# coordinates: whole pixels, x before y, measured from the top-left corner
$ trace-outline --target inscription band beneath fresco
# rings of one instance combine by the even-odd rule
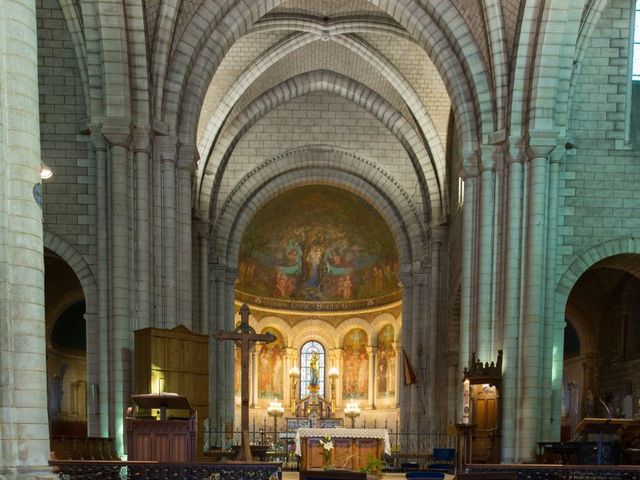
[[[288,300],[257,296],[236,290],[236,300],[240,302],[277,309],[289,309],[301,311],[321,311],[338,312],[348,310],[359,310],[388,304],[400,300],[403,292],[399,290],[390,294],[374,298],[354,301],[339,301],[333,302]]]

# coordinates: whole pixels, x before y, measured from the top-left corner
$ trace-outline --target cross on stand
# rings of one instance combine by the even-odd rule
[[[249,325],[249,307],[244,303],[240,309],[241,322],[232,332],[218,331],[212,335],[219,341],[224,340],[233,340],[240,349],[241,353],[241,429],[242,433],[241,442],[241,448],[238,455],[237,460],[248,461],[252,461],[252,457],[249,444],[249,352],[252,343],[259,342],[271,343],[277,338],[271,333],[261,334],[257,334],[253,328]]]

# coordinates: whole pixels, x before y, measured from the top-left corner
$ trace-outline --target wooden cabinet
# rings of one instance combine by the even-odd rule
[[[208,417],[208,354],[209,336],[192,334],[184,325],[170,330],[151,328],[135,331],[135,393],[140,394],[167,392],[177,393],[186,397],[197,414],[196,455],[202,457],[203,445],[203,420]],[[180,415],[185,416],[183,412],[168,411],[169,418]],[[187,417],[184,421],[191,421]]]
[[[195,462],[195,417],[187,420],[144,420],[128,418],[127,423],[128,452],[130,461],[188,462]]]

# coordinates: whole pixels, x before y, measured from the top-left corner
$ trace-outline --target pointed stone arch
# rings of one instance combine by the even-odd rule
[[[227,164],[237,144],[245,132],[261,118],[276,107],[294,98],[317,91],[323,91],[341,96],[367,110],[373,115],[395,135],[407,153],[413,165],[420,187],[425,219],[429,222],[443,212],[445,208],[439,190],[435,173],[432,168],[428,153],[412,128],[399,112],[383,98],[362,84],[334,72],[320,70],[295,76],[278,85],[262,95],[243,111],[227,129],[224,135],[217,141],[213,151],[206,160],[214,165],[204,167],[205,175],[203,175],[199,189],[199,206],[201,210],[213,212],[217,198],[217,190]],[[215,177],[205,174],[215,172]]]

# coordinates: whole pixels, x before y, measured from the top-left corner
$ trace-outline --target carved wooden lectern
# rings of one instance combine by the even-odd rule
[[[197,414],[185,396],[161,394],[150,394],[146,395],[135,395],[131,397],[139,409],[160,409],[160,420],[150,417],[140,417],[128,416],[126,420],[128,451],[128,460],[135,461],[182,462],[193,462],[196,457],[196,434]],[[167,410],[182,410],[188,412],[188,417],[171,419],[167,415]]]

